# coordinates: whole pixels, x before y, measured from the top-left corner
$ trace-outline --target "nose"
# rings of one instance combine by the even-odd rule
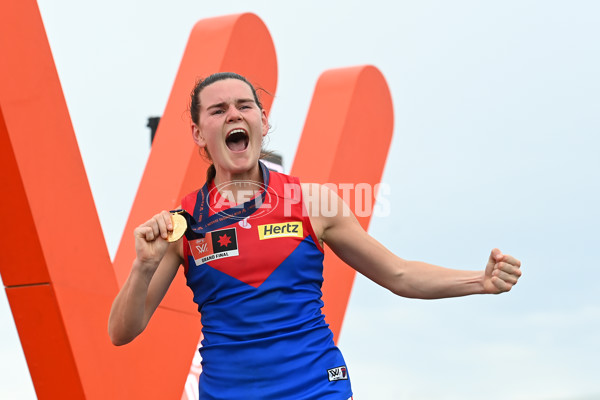
[[[227,111],[227,121],[230,122],[236,122],[242,120],[243,118],[242,114],[238,108],[234,105],[230,105],[230,106]]]

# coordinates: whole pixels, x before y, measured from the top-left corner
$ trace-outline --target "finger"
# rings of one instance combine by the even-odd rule
[[[134,234],[136,238],[138,238],[142,239],[146,241],[153,241],[154,239],[154,233],[151,227],[146,224],[135,229]]]
[[[156,215],[154,218],[157,228],[158,229],[157,236],[159,235],[164,239],[166,239],[168,235],[168,231],[167,227],[168,221],[166,218],[171,218],[169,217],[165,217],[162,212],[161,213]]]
[[[144,238],[145,236],[145,226],[141,225],[143,226],[138,226],[138,227],[134,229],[134,237],[137,238]]]
[[[503,261],[504,262],[497,263],[495,267],[496,270],[500,270],[505,272],[516,276],[519,277],[523,274],[522,273],[519,267],[513,264],[508,263]]]
[[[173,230],[172,214],[168,211],[162,211],[161,214],[165,222],[166,227],[169,232]]]
[[[521,262],[519,260],[512,256],[508,255],[504,255],[504,259],[502,261],[516,266],[519,267],[521,266]]]
[[[159,237],[160,237],[160,228],[156,216],[155,216],[145,224],[151,231],[151,233],[147,234],[147,240],[150,241],[154,240]]]
[[[498,270],[494,271],[494,276],[509,284],[514,285],[516,284],[518,280],[518,276]]]
[[[503,280],[496,276],[492,277],[492,282],[497,289],[498,289],[499,293],[510,291],[513,285]]]

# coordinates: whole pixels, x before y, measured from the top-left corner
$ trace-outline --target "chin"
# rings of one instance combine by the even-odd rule
[[[243,159],[233,160],[230,162],[231,168],[231,172],[235,174],[239,174],[248,172],[255,167],[258,163],[258,158],[253,159]]]

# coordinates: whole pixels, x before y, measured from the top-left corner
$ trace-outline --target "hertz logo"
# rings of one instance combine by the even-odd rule
[[[274,238],[289,237],[303,237],[303,228],[301,222],[290,222],[288,223],[284,223],[261,225],[258,226],[259,238],[261,240]]]

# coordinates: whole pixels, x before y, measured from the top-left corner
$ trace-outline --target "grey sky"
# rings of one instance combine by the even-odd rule
[[[400,299],[359,276],[356,281],[339,344],[348,364],[356,399],[600,399],[597,360],[600,353],[599,247],[600,199],[600,51],[600,3],[595,1],[368,1],[239,2],[157,1],[107,1],[38,0],[111,255],[115,254],[149,151],[146,117],[162,114],[190,30],[197,19],[249,11],[256,13],[269,28],[278,54],[279,84],[271,115],[272,130],[268,147],[283,154],[287,169],[291,166],[316,79],[326,69],[370,63],[380,68],[391,88],[395,111],[395,132],[383,180],[390,185],[391,216],[373,218],[369,232],[399,256],[457,268],[482,269],[493,246],[522,259],[524,276],[511,294],[433,301]],[[12,399],[35,398],[4,293],[0,298],[0,396]]]

